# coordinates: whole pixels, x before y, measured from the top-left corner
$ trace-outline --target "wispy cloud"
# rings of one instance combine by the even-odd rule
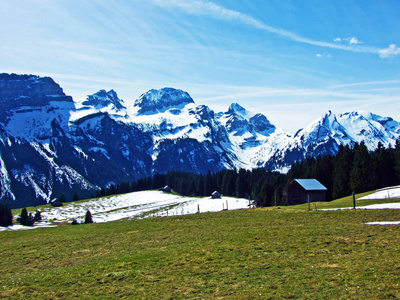
[[[317,53],[316,56],[318,58],[329,58],[333,56],[330,54],[325,54]]]
[[[161,7],[170,8],[170,7],[182,9],[185,13],[193,15],[211,17],[216,19],[240,23],[281,36],[296,42],[303,43],[315,46],[342,50],[359,53],[366,53],[377,54],[382,58],[392,57],[400,54],[400,49],[395,44],[391,44],[388,48],[382,48],[360,45],[364,44],[355,37],[343,38],[336,38],[333,43],[331,42],[321,41],[308,38],[287,30],[270,26],[255,18],[237,11],[223,7],[210,1],[204,0],[148,0],[151,2]],[[346,41],[346,44],[339,42]]]
[[[400,48],[395,45],[396,44],[392,44],[388,47],[389,48],[381,49],[378,51],[381,57],[383,58],[392,57],[400,54]]]
[[[359,40],[355,37],[351,37],[343,38],[338,37],[333,40],[335,43],[339,43],[343,42],[347,43],[351,45],[363,44],[363,42]]]

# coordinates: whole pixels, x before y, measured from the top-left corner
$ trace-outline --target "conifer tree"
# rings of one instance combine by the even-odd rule
[[[20,224],[22,225],[26,225],[27,223],[28,217],[28,213],[26,208],[23,208],[20,215]]]
[[[396,174],[396,178],[397,182],[400,182],[400,138],[396,140],[396,142],[394,150],[394,166]]]
[[[32,213],[29,213],[29,214],[26,221],[25,225],[28,226],[33,226],[35,221],[34,216],[33,217]]]
[[[377,188],[388,187],[396,184],[395,163],[394,156],[391,148],[387,149],[384,148],[383,144],[379,141],[377,148],[373,154],[373,158],[374,168],[376,171]]]
[[[58,201],[62,203],[66,202],[66,198],[65,198],[64,194],[61,194],[58,200]]]
[[[256,200],[256,206],[261,207],[259,206],[265,207],[272,206],[273,204],[274,192],[275,190],[273,185],[267,181],[263,184],[259,197],[258,196]]]
[[[352,168],[353,160],[353,150],[349,146],[345,146],[341,145],[337,154],[334,160],[333,179],[332,198],[337,199],[346,196],[351,195],[352,191],[350,187],[350,173]]]
[[[12,216],[12,212],[10,206],[7,204],[0,204],[0,226],[5,227],[13,225]]]
[[[74,192],[72,199],[73,203],[74,202],[79,200],[79,198],[76,192]]]
[[[248,177],[247,171],[244,169],[240,169],[237,176],[235,186],[236,193],[236,197],[241,197],[239,198],[247,197],[248,187],[247,177]]]
[[[203,192],[205,196],[211,195],[211,193],[215,190],[215,186],[213,182],[212,176],[210,171],[209,170],[206,176],[205,175],[204,186],[204,192]]]
[[[92,223],[93,223],[92,215],[89,209],[88,209],[85,216],[85,220],[84,222],[85,224]]]
[[[34,221],[41,221],[42,219],[41,215],[40,210],[37,210],[34,217]]]
[[[355,147],[354,155],[354,159],[352,169],[350,175],[350,186],[352,190],[357,193],[365,192],[374,188],[374,172],[372,163],[370,159],[370,155],[366,146],[364,142],[361,142],[360,145]]]

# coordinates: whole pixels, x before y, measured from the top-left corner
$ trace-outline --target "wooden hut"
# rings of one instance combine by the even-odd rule
[[[211,198],[214,199],[221,198],[221,194],[217,191],[215,191],[211,194]]]
[[[314,179],[294,179],[284,190],[286,197],[286,204],[289,205],[303,204],[304,203],[313,202],[326,201],[326,194],[327,188],[321,184],[318,180]]]
[[[158,191],[161,191],[165,193],[171,193],[172,192],[171,188],[167,185],[164,187],[159,189]]]

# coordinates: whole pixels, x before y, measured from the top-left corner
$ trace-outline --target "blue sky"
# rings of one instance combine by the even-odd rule
[[[54,0],[2,0],[0,4],[0,72],[27,73],[53,77],[70,96],[79,97],[94,93],[101,89],[114,89],[125,102],[132,101],[151,88],[172,87],[188,91],[198,105],[204,104],[217,111],[226,111],[230,103],[237,102],[252,112],[265,114],[277,127],[295,131],[328,112],[341,113],[357,110],[367,110],[400,121],[400,0],[286,0],[254,0],[250,1],[226,0],[118,0],[114,1]]]

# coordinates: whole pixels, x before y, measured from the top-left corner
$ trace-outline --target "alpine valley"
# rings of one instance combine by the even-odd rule
[[[271,170],[287,171],[291,164],[306,157],[337,153],[339,145],[364,141],[369,150],[374,150],[380,141],[385,147],[392,146],[400,135],[400,123],[390,118],[364,112],[353,112],[337,115],[330,112],[294,134],[276,128],[263,114],[253,114],[238,104],[233,104],[224,112],[215,112],[205,105],[196,105],[188,93],[178,89],[166,88],[146,92],[133,102],[125,102],[118,97],[115,91],[102,90],[83,99],[74,99],[64,93],[61,87],[50,78],[31,75],[0,74],[0,202],[7,203],[12,207],[32,206],[48,202],[62,194],[70,198],[75,191],[81,198],[90,197],[102,187],[123,182],[130,182],[159,173],[176,170],[200,173],[215,172],[223,169],[260,168]]]

